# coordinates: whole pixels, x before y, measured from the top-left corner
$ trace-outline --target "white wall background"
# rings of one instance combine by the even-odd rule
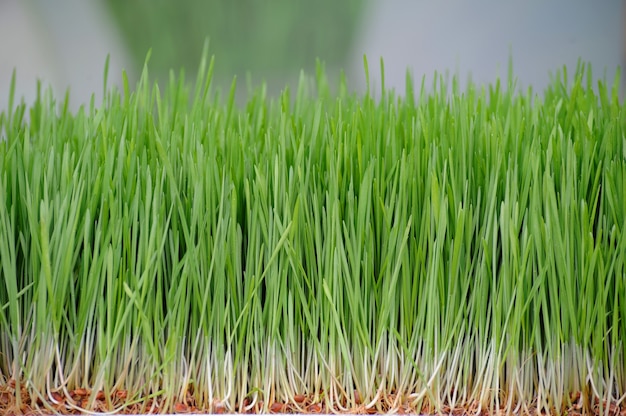
[[[41,80],[44,87],[52,87],[57,100],[63,99],[66,90],[70,85],[71,108],[75,110],[82,104],[88,103],[93,92],[100,101],[103,84],[103,74],[106,57],[110,53],[109,84],[121,85],[122,68],[128,68],[130,61],[121,40],[101,2],[92,0],[0,0],[0,110],[7,108],[12,71],[16,69],[16,95],[23,98],[28,105],[35,100],[37,80]]]
[[[431,77],[434,71],[458,73],[463,82],[470,74],[477,83],[492,83],[498,75],[506,77],[509,55],[513,58],[514,71],[522,88],[532,84],[536,91],[543,89],[549,81],[549,75],[565,64],[573,68],[579,58],[592,63],[596,75],[601,76],[605,70],[611,79],[617,66],[624,63],[626,10],[624,0],[370,0],[349,61],[349,82],[360,90],[364,89],[363,53],[368,55],[372,82],[379,83],[379,57],[385,58],[386,84],[400,91],[404,90],[406,69],[410,69],[418,86],[423,74]],[[112,55],[108,83],[120,85],[122,69],[130,67],[130,62],[122,40],[101,1],[93,0],[0,0],[0,110],[6,107],[12,70],[17,68],[17,95],[31,104],[35,97],[37,79],[52,87],[57,98],[62,98],[67,87],[71,86],[71,108],[88,102],[93,92],[100,99],[106,54]]]
[[[380,81],[379,58],[384,57],[386,84],[403,91],[407,67],[414,75],[414,82],[419,86],[423,75],[431,76],[436,71],[460,74],[460,81],[466,81],[469,74],[476,83],[492,83],[497,76],[507,77],[509,56],[513,57],[513,70],[523,88],[532,85],[534,90],[541,90],[549,83],[549,74],[565,65],[574,69],[579,58],[592,63],[594,74],[601,76],[605,70],[612,81],[617,65],[624,65],[626,9],[624,0],[447,0],[443,1],[417,0],[371,0],[353,53],[351,74],[358,78],[362,89],[364,84],[363,55],[367,53],[371,77],[378,85]]]

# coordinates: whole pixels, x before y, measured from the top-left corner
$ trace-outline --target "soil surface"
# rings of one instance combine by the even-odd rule
[[[419,409],[411,406],[409,402],[400,400],[393,394],[382,397],[377,403],[362,404],[355,391],[356,405],[350,406],[344,402],[330,408],[323,398],[300,394],[296,394],[291,403],[274,402],[266,408],[264,401],[245,399],[239,408],[229,409],[223,404],[216,402],[208,408],[197,406],[192,393],[188,393],[184,401],[169,401],[164,397],[132,398],[128,391],[118,390],[106,395],[103,391],[94,392],[84,389],[53,392],[47,397],[32,397],[24,386],[20,388],[20,405],[17,401],[16,383],[10,382],[0,386],[0,415],[31,415],[104,413],[127,414],[161,414],[167,412],[177,414],[313,414],[416,414],[477,415],[504,414],[504,411],[491,412],[477,403],[472,403],[464,407],[456,407],[444,406],[438,409],[422,401]],[[516,415],[595,415],[626,416],[626,402],[619,405],[602,403],[598,400],[585,400],[580,392],[571,395],[568,407],[558,411],[554,408],[549,411],[537,409],[536,405],[522,406]]]

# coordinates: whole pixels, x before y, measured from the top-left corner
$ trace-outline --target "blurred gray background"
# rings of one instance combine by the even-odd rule
[[[545,1],[449,0],[445,2],[412,0],[283,0],[263,1],[241,0],[132,0],[0,0],[0,109],[6,108],[12,71],[17,70],[17,95],[30,104],[35,99],[37,80],[45,87],[50,86],[60,100],[71,85],[71,108],[87,103],[94,92],[100,100],[105,59],[110,54],[109,84],[120,84],[122,70],[127,70],[132,82],[136,80],[148,51],[152,49],[149,68],[154,79],[165,82],[171,69],[178,71],[183,68],[188,80],[193,80],[205,39],[210,37],[210,52],[216,56],[215,79],[218,85],[229,85],[235,74],[240,80],[240,90],[244,90],[247,75],[254,85],[266,81],[271,92],[277,92],[288,83],[295,84],[301,69],[314,75],[316,58],[323,60],[331,81],[338,79],[340,70],[345,70],[350,88],[364,92],[363,54],[368,56],[372,84],[380,85],[379,58],[384,57],[386,85],[403,92],[407,68],[418,86],[423,75],[430,82],[435,71],[459,75],[463,85],[469,78],[478,83],[491,83],[498,76],[506,77],[510,56],[521,87],[533,86],[535,90],[543,90],[553,73],[564,65],[574,69],[578,59],[591,62],[596,76],[612,79],[617,67],[626,61],[626,9],[624,0],[563,0]]]
[[[432,1],[400,0],[386,1],[382,0],[369,2],[353,50],[352,71],[357,80],[364,82],[363,70],[359,72],[358,54],[367,53],[373,77],[380,79],[378,56],[384,56],[386,84],[403,90],[407,66],[415,76],[414,81],[418,84],[424,74],[430,82],[435,71],[458,75],[462,86],[469,79],[480,84],[491,83],[499,76],[506,79],[510,57],[512,59],[514,75],[518,78],[518,86],[525,88],[530,86],[539,91],[545,87],[554,73],[565,65],[573,71],[579,59],[592,64],[594,74],[601,79],[605,73],[612,82],[617,67],[624,65],[626,54],[626,3],[622,0],[593,1],[585,0],[534,0],[514,1],[476,0],[472,1],[460,0]]]

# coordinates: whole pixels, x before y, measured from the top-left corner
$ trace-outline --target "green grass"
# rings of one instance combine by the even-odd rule
[[[565,69],[545,93],[517,92],[514,81],[460,91],[455,81],[414,88],[410,77],[402,98],[387,90],[380,98],[351,96],[343,85],[331,92],[321,66],[314,80],[303,77],[297,89],[271,99],[260,87],[243,109],[234,105],[235,86],[220,98],[211,86],[213,62],[204,58],[193,90],[173,76],[166,86],[152,85],[146,69],[136,89],[109,90],[104,100],[70,114],[67,103],[44,92],[32,107],[11,103],[0,122],[0,210],[0,391],[16,392],[15,405],[55,409],[52,392],[66,397],[79,387],[93,392],[83,402],[67,397],[66,405],[93,408],[98,402],[110,410],[171,410],[177,402],[211,411],[266,409],[274,402],[285,402],[298,412],[317,402],[325,409],[413,410],[432,413],[462,406],[473,411],[561,412],[582,406],[585,412],[622,404],[626,393],[626,229],[626,119],[616,86],[592,85],[590,69],[580,66],[569,79]],[[125,401],[115,394],[128,391]]]

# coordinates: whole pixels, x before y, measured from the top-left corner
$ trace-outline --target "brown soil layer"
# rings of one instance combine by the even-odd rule
[[[434,414],[479,416],[488,416],[492,414],[505,414],[504,410],[493,412],[481,407],[476,403],[472,403],[467,406],[451,408],[447,406],[437,409],[426,401],[422,401],[419,410],[406,403],[398,403],[397,397],[392,394],[385,396],[371,407],[360,403],[356,392],[357,405],[348,407],[345,402],[338,406],[332,408],[323,400],[309,396],[297,394],[290,403],[274,402],[265,409],[263,401],[255,401],[245,399],[241,408],[229,409],[218,402],[207,408],[197,406],[193,395],[189,393],[184,401],[168,402],[165,397],[149,397],[130,400],[128,391],[118,390],[107,396],[101,391],[95,393],[85,389],[77,389],[66,392],[52,392],[45,401],[37,397],[31,397],[25,387],[20,387],[21,405],[17,404],[17,393],[14,381],[0,386],[0,415],[42,415],[59,414],[63,415],[82,414],[89,412],[114,412],[118,414],[157,414],[162,413],[187,414],[256,414],[260,413],[287,414],[420,414],[425,415]],[[517,415],[593,415],[626,416],[626,403],[616,404],[583,399],[581,393],[571,394],[568,407],[559,411],[553,409],[549,411],[537,409],[536,404],[521,407]]]

